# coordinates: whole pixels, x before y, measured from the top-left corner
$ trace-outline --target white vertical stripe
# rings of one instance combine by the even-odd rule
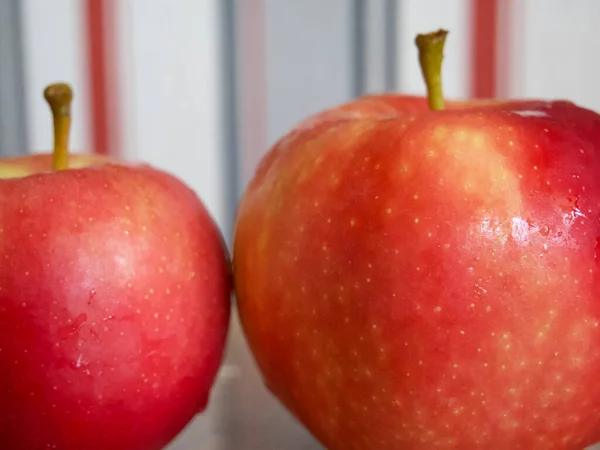
[[[518,0],[503,0],[498,3],[497,46],[497,96],[500,98],[508,98],[521,97],[523,90],[522,64],[523,52],[523,33],[524,29],[523,16],[523,11],[525,6],[525,2]]]
[[[117,106],[119,113],[119,133],[116,137],[119,141],[112,147],[119,149],[123,158],[134,160],[139,158],[138,152],[137,107],[136,97],[137,93],[136,81],[138,56],[134,53],[134,34],[136,18],[134,14],[134,3],[130,1],[113,1],[114,7],[115,38],[113,41],[115,46],[113,50],[117,60],[115,65],[117,70],[115,83],[118,89]]]
[[[267,93],[268,143],[271,145],[300,121],[322,110],[350,100],[353,94],[352,34],[352,2],[345,0],[265,0],[266,13]]]
[[[26,98],[26,110],[28,119],[30,152],[49,151],[53,143],[52,122],[49,109],[43,98],[42,91],[47,84],[57,81],[69,82],[75,91],[72,109],[73,117],[71,136],[71,146],[73,151],[88,151],[90,143],[90,134],[88,128],[88,91],[86,69],[87,62],[84,57],[85,47],[85,31],[82,25],[83,8],[84,2],[76,0],[22,0],[22,6],[25,77],[24,82]]]
[[[170,172],[179,177],[198,193],[219,225],[224,228],[227,219],[224,189],[225,182],[221,99],[222,95],[220,49],[221,44],[218,0],[131,0],[127,2],[117,2],[118,19],[119,89],[121,96],[121,122],[122,148],[128,158],[143,161]]]
[[[560,0],[529,0],[524,3],[523,21],[526,26],[524,38],[521,43],[524,53],[521,59],[523,78],[523,94],[529,97],[558,98],[570,99],[584,106],[600,110],[600,91],[597,87],[600,70],[600,40],[598,36],[597,22],[600,15],[600,3],[596,0],[580,0],[574,8],[573,3]]]
[[[399,83],[399,92],[425,95],[425,87],[419,67],[417,50],[414,41],[417,34],[435,31],[440,28],[448,29],[449,33],[446,43],[443,67],[443,77],[444,93],[447,98],[463,98],[469,95],[470,74],[471,70],[470,59],[471,51],[469,43],[471,39],[470,0],[405,0],[399,3],[398,45],[399,53],[398,65]]]

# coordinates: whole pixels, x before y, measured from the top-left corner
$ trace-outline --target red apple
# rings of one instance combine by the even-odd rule
[[[216,225],[195,193],[173,176],[145,165],[126,165],[90,155],[71,155],[69,162],[65,157],[68,114],[55,103],[68,104],[69,88],[60,84],[46,91],[56,117],[56,147],[52,171],[53,155],[39,155],[0,161],[0,449],[106,450],[159,449],[168,443],[205,406],[222,357],[230,310],[230,276],[227,253]]]
[[[600,440],[600,203],[600,115],[565,101],[505,101],[474,103],[449,102],[442,111],[441,90],[430,97],[431,111],[425,98],[388,94],[365,97],[313,116],[281,139],[263,160],[240,203],[236,228],[233,259],[239,312],[247,339],[268,387],[328,449],[580,449]]]

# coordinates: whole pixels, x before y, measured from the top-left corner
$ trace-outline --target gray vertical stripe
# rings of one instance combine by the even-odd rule
[[[223,187],[227,204],[227,216],[223,232],[226,241],[231,249],[234,226],[235,222],[236,208],[240,194],[241,177],[238,136],[239,125],[238,116],[238,85],[237,81],[238,63],[236,7],[237,0],[221,0],[220,5],[221,27],[221,58],[223,82],[222,86],[223,110],[223,150],[226,156],[224,160],[224,169],[226,183]]]
[[[370,2],[366,0],[353,0],[352,7],[351,37],[353,60],[352,74],[353,78],[353,96],[358,97],[366,94],[396,91],[398,84],[398,29],[397,25],[398,17],[398,0],[383,0],[376,2]]]
[[[365,21],[366,8],[364,0],[353,0],[352,9],[352,23],[350,28],[353,59],[352,57],[353,68],[352,72],[353,78],[353,97],[359,97],[364,95],[367,89],[366,70],[365,71],[366,61],[366,19]]]
[[[22,20],[20,0],[2,0],[0,4],[0,156],[13,156],[25,154],[28,150],[27,127],[26,121],[25,98],[23,53],[22,38]]]
[[[385,0],[385,24],[384,28],[385,56],[385,91],[396,91],[398,84],[398,73],[397,66],[399,57],[398,52],[398,31],[397,24],[399,19],[398,14],[398,0]]]

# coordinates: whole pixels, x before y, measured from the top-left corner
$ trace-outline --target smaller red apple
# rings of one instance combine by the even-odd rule
[[[67,155],[71,92],[67,85],[52,85],[44,92],[53,112],[55,128],[55,153],[0,160],[0,449],[5,450],[27,449],[94,450],[139,450],[160,449],[176,436],[197,412],[204,410],[222,357],[228,326],[231,284],[228,255],[218,228],[195,193],[175,177],[146,165],[132,165],[93,155]]]

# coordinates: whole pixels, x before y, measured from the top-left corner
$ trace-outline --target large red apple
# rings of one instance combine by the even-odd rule
[[[600,439],[600,115],[567,102],[507,101],[476,103],[449,102],[443,111],[427,109],[427,99],[390,94],[365,97],[313,116],[282,138],[266,156],[246,192],[239,208],[234,247],[234,270],[239,311],[245,333],[268,387],[324,445],[333,450],[368,449],[581,449]],[[431,107],[439,106],[440,97],[431,96]]]
[[[230,307],[230,280],[227,255],[219,231],[196,194],[173,176],[144,165],[125,165],[89,155],[71,155],[69,162],[64,158],[68,117],[61,117],[58,110],[55,161],[56,170],[69,165],[70,169],[52,171],[52,155],[40,155],[0,161],[0,449],[5,450],[19,449],[100,450],[160,449],[176,436],[195,414],[204,409],[220,363],[227,332]],[[49,100],[57,102],[69,92],[65,86],[52,86]]]

